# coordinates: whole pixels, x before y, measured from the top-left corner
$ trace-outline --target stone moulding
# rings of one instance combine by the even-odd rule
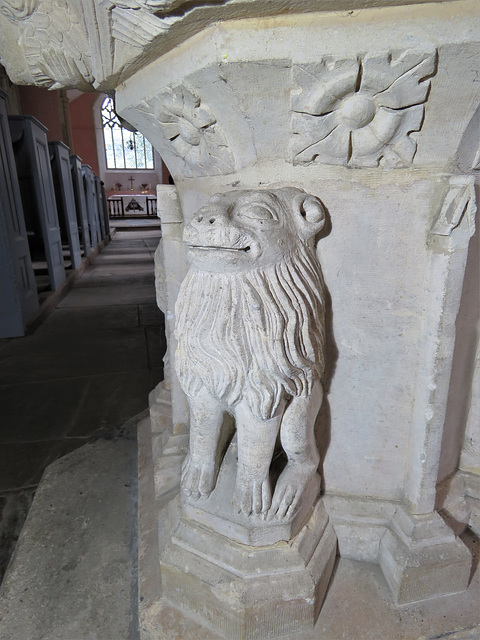
[[[182,517],[161,558],[162,583],[167,601],[199,619],[204,626],[232,640],[265,640],[313,629],[327,590],[336,555],[336,537],[322,502],[319,500],[308,522],[291,543],[262,548],[254,548],[233,542]]]
[[[327,57],[317,63],[293,66],[294,78],[299,88],[293,91],[291,97],[291,159],[294,164],[306,164],[314,162],[362,167],[375,167],[380,165],[386,168],[405,167],[412,163],[416,150],[416,142],[409,136],[413,132],[419,131],[423,123],[425,107],[430,87],[430,78],[436,71],[436,52],[397,51],[380,54],[367,54],[363,57],[342,59]]]
[[[397,604],[407,604],[437,596],[464,592],[467,589],[472,559],[469,550],[455,535],[437,512],[420,516],[413,516],[404,507],[399,507],[381,541],[379,551],[379,564]]]

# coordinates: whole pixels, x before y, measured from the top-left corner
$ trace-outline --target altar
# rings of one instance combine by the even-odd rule
[[[125,215],[156,216],[156,196],[154,192],[141,192],[129,191],[127,192],[113,192],[107,198],[110,217],[124,217]]]

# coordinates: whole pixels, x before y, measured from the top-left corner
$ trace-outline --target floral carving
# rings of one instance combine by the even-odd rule
[[[215,117],[210,111],[192,91],[183,86],[179,86],[163,92],[155,103],[154,112],[163,134],[170,142],[171,148],[176,155],[183,160],[185,164],[183,172],[186,177],[223,174],[234,170],[233,157]]]
[[[308,163],[313,161],[363,167],[374,167],[380,165],[387,167],[401,167],[411,163],[416,151],[416,142],[410,137],[411,133],[420,130],[424,117],[424,104],[427,99],[430,86],[429,78],[436,72],[436,52],[421,53],[408,51],[396,54],[366,55],[362,58],[338,59],[326,58],[319,63],[297,66],[294,70],[294,77],[300,89],[292,93],[291,103],[292,111],[291,127],[293,135],[291,145],[293,163]]]

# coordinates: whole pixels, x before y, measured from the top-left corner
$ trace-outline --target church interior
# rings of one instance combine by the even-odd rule
[[[477,0],[119,0],[0,0],[0,640],[480,640],[480,553],[480,180],[480,12]]]

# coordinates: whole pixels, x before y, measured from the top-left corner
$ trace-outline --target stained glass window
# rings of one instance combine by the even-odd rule
[[[112,98],[106,97],[102,105],[101,111],[107,166],[107,169],[154,169],[153,148],[147,139],[139,132],[134,133],[122,126],[115,112]]]

